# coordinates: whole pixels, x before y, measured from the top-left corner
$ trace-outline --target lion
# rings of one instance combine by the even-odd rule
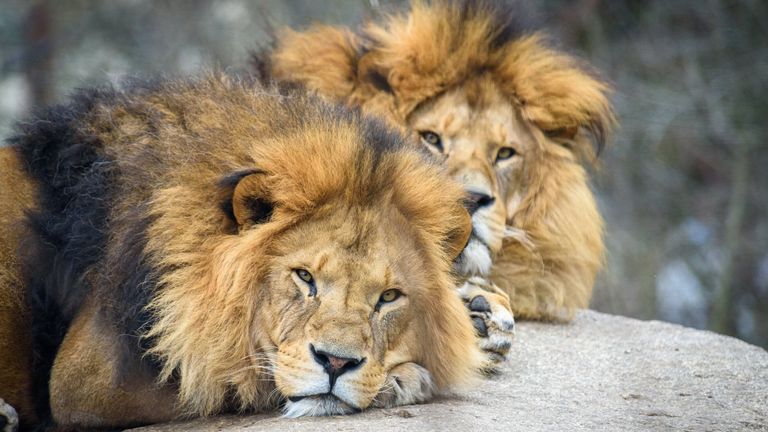
[[[472,310],[485,348],[502,356],[508,354],[509,339],[504,331],[510,321],[509,308],[516,318],[567,322],[576,309],[588,307],[596,275],[603,262],[603,222],[590,189],[585,166],[593,163],[615,121],[607,84],[576,59],[549,46],[543,33],[528,31],[513,8],[501,2],[436,0],[431,2],[413,0],[408,12],[391,14],[366,23],[358,32],[345,27],[316,24],[304,31],[281,29],[274,36],[273,46],[253,54],[255,75],[307,88],[328,99],[361,108],[401,128],[446,165],[452,176],[462,182],[474,209],[472,238],[460,260],[458,271],[469,278],[459,291]]]
[[[1,328],[4,366],[14,360],[15,374],[0,373],[0,396],[17,408],[23,425],[48,420],[64,428],[120,428],[225,412],[264,412],[281,406],[286,416],[347,414],[368,408],[416,403],[474,382],[485,359],[474,343],[474,327],[455,291],[451,265],[469,239],[471,226],[461,186],[448,180],[444,168],[379,121],[297,92],[280,91],[243,79],[212,72],[197,79],[136,81],[118,89],[106,88],[79,92],[68,104],[52,108],[23,123],[3,155],[0,175],[4,191],[23,185],[26,189],[0,202],[3,229],[3,266],[14,282],[3,281],[0,303],[22,327]],[[12,227],[27,229],[30,235],[21,240]],[[24,304],[8,303],[10,298],[26,297]]]

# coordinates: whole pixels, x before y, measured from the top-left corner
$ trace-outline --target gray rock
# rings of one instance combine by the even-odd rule
[[[229,416],[142,428],[143,432],[180,430],[203,431],[267,430],[272,431],[455,431],[550,431],[554,430],[585,431],[601,430],[612,431],[656,430],[699,431],[768,430],[768,352],[733,338],[656,321],[646,322],[584,310],[570,325],[560,325],[520,322],[510,362],[499,376],[484,382],[474,390],[452,398],[444,398],[429,404],[371,411],[346,417],[283,419],[275,415],[241,417]]]
[[[8,404],[0,397],[0,432],[16,432],[18,429],[18,416],[14,408]]]

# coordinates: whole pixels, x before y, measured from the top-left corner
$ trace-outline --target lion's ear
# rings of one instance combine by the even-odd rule
[[[269,220],[272,214],[274,207],[266,182],[265,172],[254,169],[234,172],[223,178],[219,183],[222,189],[223,197],[221,205],[222,209],[238,227],[255,224],[263,223]]]
[[[358,58],[362,50],[362,43],[360,38],[346,28],[322,25],[317,25],[302,33],[286,29],[279,31],[276,38],[276,46],[270,57],[272,73],[276,79],[297,82],[323,95],[342,100],[348,97],[353,91],[357,83]]]
[[[389,70],[384,69],[376,60],[375,56],[370,53],[361,57],[358,64],[358,83],[370,85],[375,91],[388,93],[394,95],[395,91],[389,81]]]
[[[446,238],[445,245],[446,250],[451,259],[455,259],[459,256],[466,246],[469,240],[472,230],[472,221],[468,211],[462,208],[457,214],[454,219],[455,223],[449,232]]]
[[[550,138],[555,139],[561,139],[570,140],[574,139],[578,132],[579,126],[570,126],[568,127],[562,127],[548,130],[544,130],[545,135]]]

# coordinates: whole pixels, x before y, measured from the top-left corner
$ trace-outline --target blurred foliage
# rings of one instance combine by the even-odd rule
[[[577,1],[549,0],[544,8],[546,20],[566,46],[578,47],[584,56],[614,83],[622,126],[604,159],[604,169],[596,177],[596,185],[608,223],[608,269],[600,282],[594,304],[595,308],[645,318],[660,318],[738,336],[764,346],[768,345],[768,226],[765,216],[768,204],[768,171],[762,168],[768,161],[768,130],[763,123],[768,113],[768,28],[763,18],[768,15],[768,3],[760,1]]]
[[[553,35],[557,44],[589,61],[615,88],[614,98],[622,125],[594,173],[595,188],[607,221],[608,267],[599,280],[593,305],[598,310],[648,319],[658,318],[729,334],[768,347],[768,169],[768,129],[764,123],[768,117],[768,2],[757,0],[646,0],[542,0],[520,4],[529,18]],[[31,107],[62,100],[73,88],[118,80],[125,74],[188,73],[210,64],[237,70],[246,67],[249,51],[266,42],[267,28],[288,25],[301,27],[316,21],[356,25],[372,14],[400,6],[401,1],[367,0],[115,0],[100,2],[81,0],[0,0],[0,136],[9,134],[13,120],[22,118]]]

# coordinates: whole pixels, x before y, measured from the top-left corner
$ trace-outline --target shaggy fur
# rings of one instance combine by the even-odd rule
[[[48,110],[22,125],[11,157],[3,160],[3,173],[26,171],[22,178],[36,181],[39,204],[28,220],[37,241],[20,264],[4,259],[13,272],[26,274],[26,293],[34,322],[32,340],[35,356],[31,371],[44,417],[49,399],[53,420],[60,425],[91,427],[122,427],[226,411],[273,409],[283,396],[301,402],[305,408],[287,411],[294,415],[345,413],[375,405],[386,406],[423,401],[434,393],[471,382],[482,359],[473,342],[473,328],[459,299],[452,293],[451,262],[466,242],[470,228],[459,187],[446,180],[441,169],[376,122],[297,93],[284,94],[214,74],[194,81],[133,82],[123,90],[106,89],[81,92],[67,105]],[[313,356],[315,346],[332,356],[362,359],[358,368],[329,383],[325,370]],[[34,202],[29,189],[17,200],[2,200],[5,227],[24,225],[18,201]],[[0,375],[1,396],[23,394],[31,383]],[[296,268],[308,269],[317,278],[311,287],[296,277]],[[395,287],[404,295],[383,304],[378,295]],[[18,296],[22,287],[4,282],[1,289]],[[14,303],[9,306],[21,315],[26,309]]]
[[[409,12],[390,15],[364,25],[358,33],[343,27],[316,25],[303,32],[284,30],[277,34],[274,49],[254,56],[257,69],[271,72],[271,78],[302,85],[326,97],[377,114],[414,135],[435,131],[443,140],[439,147],[427,145],[471,191],[493,197],[493,205],[474,215],[474,236],[464,257],[463,272],[489,278],[511,296],[512,309],[517,317],[533,319],[568,319],[576,308],[587,308],[595,276],[603,258],[602,223],[581,162],[593,162],[615,120],[607,95],[608,87],[572,57],[550,47],[541,33],[527,31],[517,20],[515,9],[500,2],[435,0],[431,2],[413,0]],[[517,151],[511,159],[495,160],[503,146]]]

